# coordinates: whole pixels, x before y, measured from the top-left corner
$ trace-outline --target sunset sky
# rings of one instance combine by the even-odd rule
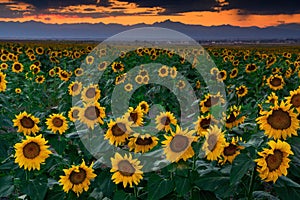
[[[124,25],[132,25],[140,23],[152,24],[156,22],[161,22],[167,20],[188,24],[210,26],[215,26],[227,24],[244,27],[253,26],[264,27],[290,23],[300,23],[300,0],[199,0],[117,0],[64,0],[60,1],[56,0],[0,0],[0,21],[4,21],[23,22],[31,20],[51,24],[78,23],[116,23]]]

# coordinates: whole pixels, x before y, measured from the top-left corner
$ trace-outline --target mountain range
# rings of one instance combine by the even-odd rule
[[[273,40],[300,39],[300,24],[284,24],[262,28],[254,26],[250,27],[241,27],[228,25],[214,26],[188,25],[168,20],[163,22],[155,23],[153,25],[139,24],[128,26],[117,24],[105,24],[101,23],[95,24],[89,24],[85,23],[81,24],[47,24],[39,22],[31,21],[21,23],[19,22],[0,22],[0,39],[51,39],[82,40],[102,40],[123,31],[135,28],[148,27],[160,27],[175,30],[185,34],[196,40]]]

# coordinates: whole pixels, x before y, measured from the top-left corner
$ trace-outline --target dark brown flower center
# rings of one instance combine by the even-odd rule
[[[165,74],[167,72],[165,68],[161,68],[160,72],[161,74]]]
[[[86,108],[84,114],[85,117],[90,120],[94,120],[98,118],[100,115],[100,109],[99,111],[98,107],[94,106],[90,106]]]
[[[246,89],[242,87],[238,89],[238,94],[244,94],[245,90]]]
[[[73,118],[78,119],[79,117],[79,110],[73,110],[72,115]]]
[[[213,106],[219,102],[219,97],[210,97],[204,102],[204,106],[206,107],[210,107]]]
[[[52,122],[54,126],[59,128],[60,127],[63,125],[63,120],[58,117],[56,117],[52,119]]]
[[[268,155],[266,158],[267,167],[268,167],[270,172],[271,172],[279,168],[283,160],[283,153],[279,150],[275,149],[273,155]]]
[[[201,120],[200,123],[200,127],[204,129],[208,129],[211,122],[211,118],[207,118],[209,119],[205,118]]]
[[[122,123],[116,123],[116,124],[112,126],[111,130],[113,135],[116,136],[121,136],[125,134],[127,130],[126,125]]]
[[[94,98],[96,95],[96,89],[94,88],[89,88],[86,92],[86,96],[89,98]]]
[[[80,86],[76,83],[74,84],[73,84],[71,88],[73,92],[77,91],[79,87]]]
[[[135,173],[135,169],[132,165],[128,160],[121,160],[118,164],[118,169],[120,173],[124,176],[131,176]]]
[[[212,152],[215,148],[217,143],[218,137],[217,135],[213,134],[209,135],[209,136],[207,140],[208,146],[208,150]]]
[[[166,126],[170,124],[171,122],[170,118],[167,116],[165,116],[161,118],[161,124],[165,125]]]
[[[189,145],[189,141],[187,137],[180,135],[175,135],[170,143],[170,148],[172,151],[178,153],[176,152],[181,152],[185,150],[188,146]]]
[[[28,158],[29,159],[33,159],[39,155],[40,151],[40,147],[37,143],[33,142],[31,142],[27,144],[23,147],[23,153],[24,157]]]
[[[63,72],[62,71],[61,76],[64,78],[68,78],[68,77],[67,73]]]
[[[230,117],[226,120],[226,123],[231,123],[235,121],[236,119],[235,115],[232,113],[228,116]]]
[[[131,112],[128,120],[130,121],[134,121],[132,122],[136,123],[138,119],[138,113],[136,112]]]
[[[143,138],[138,137],[135,143],[139,145],[149,145],[153,143],[153,141],[151,137],[142,139]]]
[[[233,76],[235,76],[237,72],[237,70],[233,70],[231,74]]]
[[[20,70],[21,69],[21,65],[17,63],[17,64],[14,65],[14,67],[16,70]]]
[[[256,68],[257,67],[253,64],[252,64],[248,66],[248,70],[251,71],[255,70]]]
[[[79,168],[79,172],[72,171],[69,177],[71,183],[74,183],[72,184],[77,185],[83,183],[86,178],[87,175],[85,170],[81,168]]]
[[[145,104],[141,104],[141,106],[140,106],[143,111],[146,111],[147,107]]]
[[[283,109],[277,109],[279,110],[274,110],[272,113],[267,119],[268,124],[274,129],[281,130],[282,130],[286,129],[290,127],[292,122],[291,119],[291,118],[288,112],[281,110]]]
[[[291,99],[291,103],[293,106],[297,108],[300,107],[300,94],[295,94],[297,95],[293,95],[293,97]]]
[[[276,77],[272,78],[274,79],[271,79],[270,83],[271,85],[276,87],[281,85],[282,84],[282,80],[280,78]]]
[[[120,63],[116,63],[118,64],[115,64],[114,68],[117,70],[119,70],[123,67]]]
[[[229,146],[225,147],[224,150],[224,155],[227,156],[231,156],[235,154],[238,148],[237,146],[233,144],[229,144]]]
[[[26,128],[30,129],[34,127],[35,123],[30,117],[25,117],[27,116],[23,117],[20,121],[21,125]]]

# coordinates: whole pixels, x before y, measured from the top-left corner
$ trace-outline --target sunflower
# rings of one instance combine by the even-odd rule
[[[63,81],[68,81],[70,79],[70,75],[67,71],[63,70],[60,70],[59,74],[58,72],[59,78]]]
[[[97,84],[95,85],[90,84],[88,87],[84,87],[81,93],[81,98],[83,101],[88,103],[89,102],[97,102],[99,99],[101,95],[100,94],[101,91],[98,89],[98,85]]]
[[[197,140],[197,139],[194,135],[193,137],[194,130],[190,131],[187,130],[189,129],[183,130],[177,124],[176,128],[176,132],[174,133],[171,129],[171,136],[164,135],[164,136],[166,140],[162,141],[164,152],[166,156],[166,159],[170,161],[171,162],[177,162],[182,159],[185,161],[190,158],[194,156],[194,151],[191,146],[192,142]]]
[[[195,127],[196,132],[197,130],[197,135],[201,136],[205,136],[206,133],[208,128],[210,127],[210,125],[217,122],[217,120],[213,118],[214,117],[210,114],[206,115],[208,116],[199,116],[197,121],[195,123],[194,121]]]
[[[226,128],[230,128],[228,129],[235,127],[244,122],[244,121],[246,117],[247,116],[239,116],[241,113],[241,106],[238,106],[238,107],[234,105],[235,106],[231,106],[229,110],[229,114],[226,116],[224,117],[226,118],[225,123]]]
[[[20,88],[15,88],[15,93],[20,94],[22,91]]]
[[[118,146],[119,145],[123,143],[128,139],[129,135],[132,131],[130,127],[131,125],[130,121],[129,123],[125,118],[117,118],[114,122],[111,118],[110,121],[108,124],[108,129],[105,135],[105,139],[109,140],[110,144]]]
[[[256,120],[259,125],[260,129],[265,131],[265,133],[269,138],[273,137],[274,139],[278,139],[283,138],[284,140],[288,137],[287,136],[291,137],[292,135],[296,135],[297,137],[297,130],[299,127],[299,122],[297,118],[297,116],[293,111],[290,104],[286,105],[282,100],[280,105],[276,104],[272,106],[270,111],[262,111],[259,113],[263,116],[258,117]]]
[[[247,64],[246,67],[246,72],[249,73],[254,72],[259,68],[255,65],[257,64]]]
[[[278,104],[278,97],[273,91],[267,98],[266,103],[270,103],[274,105],[274,104]]]
[[[96,177],[97,175],[93,173],[93,168],[92,170],[93,162],[89,167],[85,164],[84,160],[79,166],[72,165],[72,167],[68,169],[63,170],[65,174],[64,176],[60,176],[60,178],[59,183],[63,186],[63,190],[67,193],[71,190],[77,194],[78,197],[83,191],[88,191],[90,183],[90,181]]]
[[[5,74],[0,71],[0,92],[2,92],[6,90],[6,86],[7,82],[5,79],[6,78],[6,74]]]
[[[225,100],[220,93],[219,91],[216,95],[208,94],[205,95],[205,99],[200,102],[201,110],[201,112],[205,113],[209,111],[211,107],[212,107],[218,104],[222,104],[225,103]]]
[[[112,64],[112,68],[114,72],[122,72],[124,69],[124,64],[121,62],[113,62]]]
[[[174,116],[174,114],[168,111],[166,112],[161,112],[158,116],[157,115],[155,119],[156,121],[156,129],[161,130],[165,130],[166,132],[170,130],[171,130],[171,125],[172,123],[175,127],[177,124],[177,120]]]
[[[186,84],[183,80],[179,80],[176,84],[176,88],[177,86],[180,90],[181,89],[185,88]]]
[[[35,135],[41,129],[36,125],[38,124],[40,120],[32,115],[27,113],[25,110],[24,112],[19,114],[20,115],[16,115],[16,119],[13,120],[14,126],[17,126],[18,128],[17,132],[22,132],[26,135],[29,135],[33,133]]]
[[[146,114],[149,112],[149,104],[145,101],[141,101],[138,105],[138,107],[140,107],[143,113]]]
[[[271,148],[272,149],[265,149],[257,154],[262,157],[255,160],[256,161],[258,166],[257,170],[261,179],[267,182],[272,181],[274,183],[277,181],[278,177],[283,175],[286,176],[288,172],[287,171],[288,167],[289,169],[289,164],[290,160],[288,157],[289,155],[293,155],[293,153],[289,144],[283,141],[277,140],[277,142],[273,141],[269,141],[268,144]]]
[[[16,73],[18,73],[22,72],[24,68],[22,64],[18,62],[14,62],[12,66],[12,71]]]
[[[61,135],[62,134],[68,129],[68,125],[65,117],[61,114],[51,114],[46,120],[46,124],[48,129],[55,133],[58,131]]]
[[[129,83],[124,86],[125,91],[129,92],[133,89],[133,85]]]
[[[87,56],[85,60],[86,62],[86,64],[91,65],[94,63],[94,57],[92,56]]]
[[[31,169],[36,170],[34,169],[40,170],[40,165],[45,162],[45,161],[49,156],[51,153],[51,151],[47,149],[50,147],[46,145],[48,141],[46,141],[43,137],[42,139],[42,135],[39,135],[35,137],[26,136],[26,139],[24,140],[20,143],[16,143],[14,146],[16,152],[14,158],[15,156],[15,163],[19,163],[18,164],[20,168],[24,167],[25,170],[29,170],[30,171]]]
[[[226,80],[227,76],[227,72],[224,70],[219,71],[216,75],[216,78],[218,82],[222,82],[222,81]]]
[[[37,76],[35,79],[35,82],[41,84],[45,81],[45,77],[43,75],[39,75],[41,76]]]
[[[121,74],[117,76],[115,80],[115,84],[118,85],[122,83],[124,83],[125,79],[126,81],[127,74],[125,73],[123,74]]]
[[[290,95],[291,96],[287,97],[286,96],[287,104],[291,104],[297,111],[299,114],[300,112],[300,86],[297,90],[291,91],[290,90]]]
[[[144,76],[143,79],[143,84],[148,84],[148,83],[150,79],[148,75],[146,76]]]
[[[171,69],[170,67],[170,77],[174,79],[175,77],[176,79],[177,73],[177,69],[174,65]]]
[[[236,94],[239,95],[237,96],[241,98],[242,97],[246,96],[248,92],[248,88],[246,86],[242,85],[242,86],[236,88]]]
[[[51,77],[54,77],[56,74],[55,69],[50,69],[48,73]]]
[[[105,112],[105,108],[100,106],[101,105],[97,102],[93,102],[93,103],[84,104],[84,108],[80,109],[79,116],[80,121],[86,124],[89,128],[94,129],[94,125],[97,123],[104,124],[103,117],[104,119],[106,115]]]
[[[44,53],[44,48],[42,47],[37,47],[35,50],[35,52],[39,55],[45,54]]]
[[[158,143],[158,138],[149,134],[139,134],[135,133],[132,138],[129,139],[128,147],[130,148],[130,151],[134,149],[135,154],[136,153],[140,152],[144,153],[149,151],[155,147]]]
[[[112,168],[109,172],[113,172],[112,178],[111,178],[115,184],[123,183],[123,187],[126,188],[129,184],[131,188],[133,184],[138,185],[141,179],[143,179],[142,165],[140,165],[140,161],[132,158],[131,154],[130,153],[128,157],[125,153],[125,156],[123,157],[118,153],[117,152],[113,158],[111,158]]]
[[[103,62],[98,65],[98,70],[100,71],[104,71],[107,67],[107,62],[105,61]]]
[[[212,125],[207,131],[206,136],[205,134],[206,139],[202,147],[202,150],[205,151],[206,158],[211,161],[216,160],[220,157],[224,149],[226,142],[224,135],[224,132],[216,125]]]
[[[141,108],[141,107],[138,106],[134,109],[133,107],[129,107],[128,111],[125,113],[124,118],[128,120],[128,121],[133,123],[132,125],[138,126],[142,126],[143,124],[143,119],[144,113]]]
[[[210,74],[214,76],[216,76],[219,71],[220,70],[216,67],[214,67],[210,69]]]
[[[169,70],[169,68],[167,66],[163,65],[160,69],[159,67],[158,74],[160,77],[164,77],[168,76]]]
[[[285,82],[282,76],[277,74],[273,75],[271,75],[267,80],[267,85],[273,90],[278,90],[283,89],[283,87],[285,83]]]
[[[81,68],[77,68],[77,70],[76,68],[74,72],[75,76],[77,76],[78,77],[83,75],[84,74],[84,70]]]
[[[231,72],[230,73],[230,77],[231,79],[235,78],[238,74],[238,68],[233,68]]]
[[[79,120],[79,116],[80,110],[82,108],[75,106],[73,107],[72,107],[68,113],[68,118],[69,116],[70,121],[75,122],[77,120]]]
[[[8,61],[8,56],[6,54],[2,54],[0,58],[2,62],[4,62]]]
[[[0,70],[7,70],[8,68],[8,64],[6,63],[1,63],[0,66]]]
[[[200,89],[201,85],[201,83],[198,79],[196,82],[196,86],[195,84],[196,89]]]
[[[135,78],[135,82],[139,84],[142,84],[143,82],[143,76],[139,75],[138,74]]]
[[[228,161],[230,163],[232,163],[236,156],[240,154],[240,150],[244,149],[245,148],[237,143],[242,142],[242,139],[237,137],[233,137],[230,143],[227,142],[224,147],[222,154],[222,158],[219,162],[222,164],[224,164]]]
[[[69,94],[73,96],[79,95],[82,89],[82,83],[77,81],[76,81],[74,82],[73,82],[68,86]]]

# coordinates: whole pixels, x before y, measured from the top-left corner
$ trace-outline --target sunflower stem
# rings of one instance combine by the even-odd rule
[[[138,190],[136,185],[134,185],[134,195],[137,199],[138,197]]]
[[[253,198],[252,194],[253,192],[254,181],[255,175],[255,167],[252,172],[249,185],[248,196],[248,200],[252,200]]]

